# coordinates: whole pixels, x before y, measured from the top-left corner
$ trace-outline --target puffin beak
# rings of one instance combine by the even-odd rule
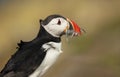
[[[67,20],[69,23],[69,25],[66,29],[66,34],[72,36],[70,35],[75,36],[81,35],[81,28],[73,21],[67,18]]]

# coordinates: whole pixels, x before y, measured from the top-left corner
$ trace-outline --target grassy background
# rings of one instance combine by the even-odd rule
[[[54,65],[44,76],[45,77],[120,77],[120,1],[118,0],[109,1],[105,0],[59,0],[61,1],[53,0],[48,1],[46,0],[0,0],[0,69],[2,69],[5,64],[10,57],[16,50],[17,44],[20,40],[29,41],[35,38],[39,30],[39,22],[38,24],[39,19],[43,19],[49,15],[54,14],[60,14],[73,20],[83,28],[85,29],[87,33],[82,35],[82,36],[75,38],[69,38],[69,42],[66,42],[66,40],[65,35],[62,39],[63,43],[63,49],[64,53],[62,54],[58,60]]]

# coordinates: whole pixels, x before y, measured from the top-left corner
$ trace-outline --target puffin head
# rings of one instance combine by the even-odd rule
[[[66,34],[70,36],[77,36],[81,34],[81,29],[74,21],[64,17],[60,15],[52,15],[48,16],[45,20],[40,20],[40,23],[43,28],[50,34],[55,37],[61,37],[61,36]]]

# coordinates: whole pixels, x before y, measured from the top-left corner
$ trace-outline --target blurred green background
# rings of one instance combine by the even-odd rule
[[[45,77],[120,77],[120,0],[58,0],[7,0],[0,0],[0,71],[11,56],[12,54],[16,52],[17,43],[21,40],[25,41],[29,41],[35,38],[39,30],[39,19],[43,19],[49,15],[54,14],[59,14],[69,18],[75,21],[80,26],[85,29],[87,33],[84,33],[82,36],[74,38],[69,38],[69,41],[67,42],[65,37],[66,36],[62,37],[63,45],[63,49],[64,53],[62,54],[58,60],[50,69],[44,76]]]

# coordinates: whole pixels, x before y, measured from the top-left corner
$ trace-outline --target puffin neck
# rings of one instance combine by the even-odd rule
[[[59,37],[55,37],[48,33],[44,28],[44,26],[43,28],[41,25],[40,30],[37,37],[38,38],[42,40],[45,40],[47,42],[61,42],[61,38]]]

